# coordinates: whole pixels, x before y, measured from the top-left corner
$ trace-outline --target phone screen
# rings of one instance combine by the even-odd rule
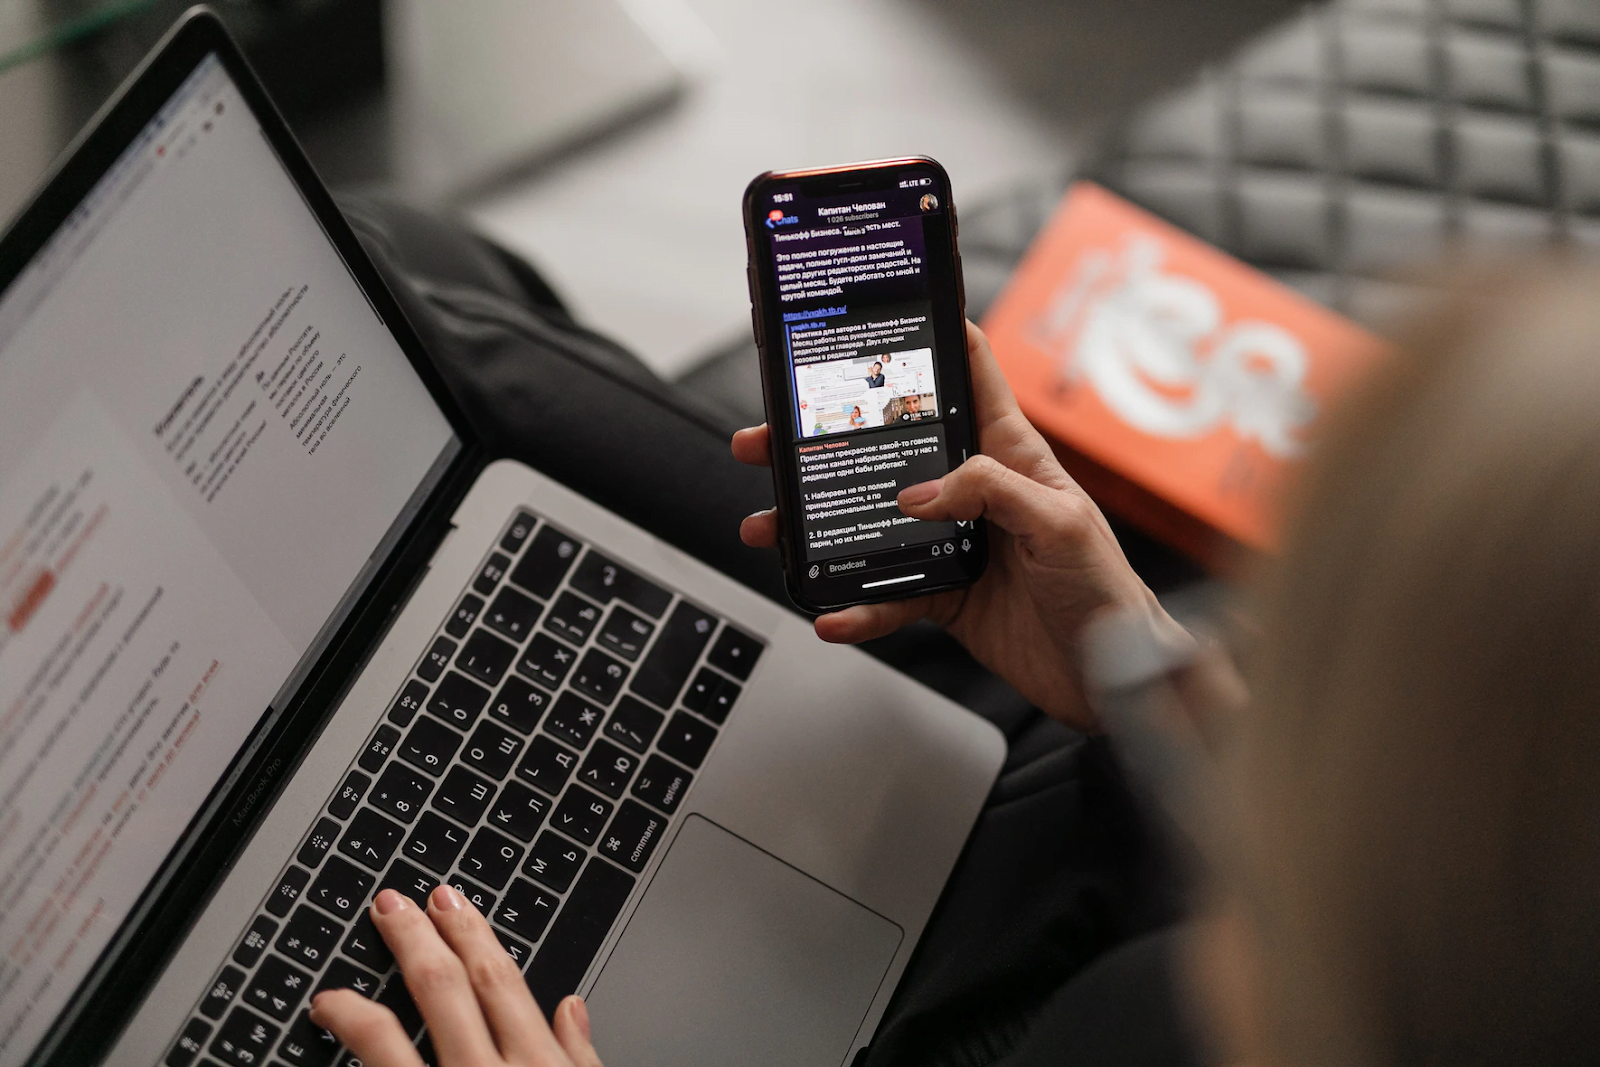
[[[974,450],[964,330],[948,190],[942,171],[932,165],[912,163],[859,182],[777,179],[753,190],[753,246],[763,253],[765,350],[771,413],[788,465],[790,547],[802,583],[817,603],[840,603],[913,594],[923,588],[956,584],[982,570],[982,537],[971,523],[917,521],[901,513],[895,500],[901,488],[946,475]]]

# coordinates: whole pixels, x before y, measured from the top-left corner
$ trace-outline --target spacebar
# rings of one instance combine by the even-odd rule
[[[554,921],[526,974],[528,987],[547,1018],[551,1017],[560,1000],[575,991],[627,899],[634,882],[633,876],[594,856],[590,859],[565,905]]]

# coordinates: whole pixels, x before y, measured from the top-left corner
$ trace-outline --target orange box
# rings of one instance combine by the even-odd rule
[[[1277,506],[1283,485],[1312,439],[1320,414],[1387,351],[1381,339],[1269,277],[1091,183],[1075,183],[982,324],[1025,413],[1053,444],[1070,472],[1101,505],[1210,566],[1225,567],[1241,545],[1257,552],[1277,545]]]

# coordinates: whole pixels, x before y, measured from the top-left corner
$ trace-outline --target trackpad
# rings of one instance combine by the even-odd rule
[[[898,926],[697,815],[683,826],[588,998],[594,1043],[606,1067],[644,1067],[648,1065],[831,1067],[842,1063],[904,935]]]

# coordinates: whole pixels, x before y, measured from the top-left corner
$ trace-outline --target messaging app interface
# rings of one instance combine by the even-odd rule
[[[795,420],[795,460],[802,502],[806,560],[831,576],[882,565],[882,553],[955,540],[956,524],[919,521],[902,514],[895,501],[901,488],[945,475],[951,467],[939,379],[940,358],[933,323],[933,305],[926,268],[925,219],[939,214],[941,191],[932,175],[906,170],[886,190],[810,198],[796,186],[774,187],[762,219],[776,275],[782,333],[774,340],[786,355]]]

